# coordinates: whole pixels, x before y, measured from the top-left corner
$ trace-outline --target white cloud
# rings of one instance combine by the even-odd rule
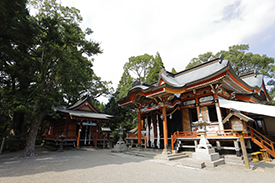
[[[104,51],[101,55],[95,56],[94,69],[97,75],[101,76],[103,80],[109,80],[113,81],[113,87],[116,88],[122,74],[124,63],[132,56],[142,55],[146,53],[154,55],[159,52],[163,60],[165,67],[169,72],[173,67],[178,71],[182,71],[192,58],[209,51],[215,53],[221,50],[227,50],[229,46],[236,44],[249,44],[249,40],[270,28],[275,22],[275,1],[271,0],[262,1],[258,0],[226,1],[215,0],[207,1],[203,0],[199,1],[163,1],[159,0],[151,1],[139,0],[141,1],[105,0],[100,1],[94,0],[63,0],[63,5],[73,6],[81,10],[81,14],[84,19],[82,25],[83,29],[89,26],[94,32],[91,37],[94,40],[101,42],[101,46]]]

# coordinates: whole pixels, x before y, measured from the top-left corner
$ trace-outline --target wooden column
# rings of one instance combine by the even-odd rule
[[[250,166],[247,153],[245,144],[243,134],[241,131],[239,134],[238,132],[239,136],[241,145],[244,161],[245,163],[245,167],[248,169],[250,169]]]
[[[80,134],[82,126],[81,124],[78,131],[77,143],[77,147],[81,146],[80,145]]]
[[[198,106],[196,106],[197,116],[199,120],[200,111],[200,107]]]
[[[224,126],[222,122],[222,117],[220,107],[218,102],[214,104],[216,105],[215,106],[218,120],[219,126],[219,130],[224,130]],[[216,92],[215,91],[214,96],[215,101],[218,101],[218,97]]]
[[[219,130],[224,130],[224,127],[222,121],[222,117],[220,107],[218,103],[215,104],[218,120],[219,126]]]
[[[167,107],[163,107],[162,110],[162,114],[164,118],[163,121],[163,128],[164,142],[164,151],[167,151],[168,147],[168,134],[167,123],[166,108]]]
[[[138,111],[138,147],[141,147],[141,113],[139,108]]]

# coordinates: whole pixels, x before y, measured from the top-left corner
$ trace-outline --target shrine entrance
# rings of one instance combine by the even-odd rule
[[[174,135],[173,134],[174,132],[179,131],[183,131],[182,121],[182,117],[181,110],[178,110],[176,111],[172,114],[168,116],[167,115],[168,121],[167,123],[168,127],[168,136]],[[169,111],[168,112],[169,114]]]

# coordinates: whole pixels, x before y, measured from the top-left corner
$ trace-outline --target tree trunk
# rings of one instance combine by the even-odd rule
[[[39,127],[42,121],[44,114],[44,112],[40,112],[38,119],[34,119],[32,122],[31,127],[29,134],[28,140],[27,141],[27,145],[25,149],[25,153],[21,156],[24,157],[30,156],[34,156],[36,155],[35,152],[35,147],[36,139]]]
[[[14,114],[13,121],[11,126],[10,135],[17,135],[21,134],[21,131],[22,125],[24,122],[24,117],[25,113],[19,112],[14,112]]]

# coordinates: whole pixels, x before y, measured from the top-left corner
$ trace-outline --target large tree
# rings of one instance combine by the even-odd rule
[[[33,28],[34,22],[29,19],[29,14],[26,5],[27,0],[2,0],[0,3],[0,61],[0,111],[1,115],[0,122],[0,134],[5,136],[9,134],[11,135],[8,141],[11,141],[13,135],[21,135],[22,128],[27,128],[23,124],[26,109],[24,105],[28,102],[26,98],[30,93],[27,91],[31,81],[31,76],[34,72],[30,69],[31,63],[26,61],[30,59],[29,48],[33,46],[34,40],[30,38],[34,36],[35,31]],[[19,140],[17,140],[17,144],[19,144]],[[11,144],[8,145],[11,149]]]
[[[128,92],[134,83],[145,83],[149,84],[157,81],[159,74],[160,70],[165,67],[164,66],[160,54],[157,52],[155,56],[146,54],[138,56],[133,56],[129,58],[129,61],[125,63],[123,68],[124,70],[120,81],[117,89],[118,93],[116,96],[117,100],[121,99],[126,96]]]
[[[51,112],[52,105],[57,105],[65,101],[74,102],[81,95],[88,94],[95,98],[105,93],[108,93],[108,82],[101,81],[100,77],[96,76],[92,68],[92,60],[87,58],[95,54],[102,53],[99,43],[87,40],[86,36],[93,34],[92,30],[88,28],[83,32],[79,25],[82,20],[78,9],[61,6],[54,0],[37,1],[32,2],[38,8],[38,12],[34,17],[27,15],[25,16],[28,21],[29,26],[31,31],[27,31],[28,35],[22,42],[12,42],[8,45],[10,41],[7,41],[0,46],[12,47],[11,51],[1,52],[1,63],[2,67],[1,76],[1,106],[5,102],[9,102],[9,98],[4,94],[15,94],[19,108],[27,115],[30,122],[29,136],[27,142],[26,150],[24,156],[35,156],[35,144],[38,131],[42,121],[47,114]],[[18,52],[18,55],[12,55],[13,52],[22,47],[22,44],[25,51]],[[18,34],[11,36],[15,41],[17,36],[21,36],[19,31]],[[10,105],[10,109],[14,109],[14,105]],[[18,21],[18,15],[13,18]],[[25,30],[23,26],[21,31]],[[12,114],[8,113],[13,118]]]
[[[246,45],[242,44],[240,45],[236,45],[230,46],[228,51],[222,50],[215,54],[211,53],[213,52],[208,52],[204,54],[200,54],[197,58],[193,58],[190,62],[186,67],[186,69],[197,65],[208,61],[214,58],[218,58],[222,54],[224,58],[225,59],[229,60],[233,68],[237,75],[242,75],[256,71],[259,73],[270,77],[272,73],[272,65],[274,62],[274,58],[268,57],[264,54],[265,55],[254,54],[250,52],[248,52],[249,50],[249,45]]]

